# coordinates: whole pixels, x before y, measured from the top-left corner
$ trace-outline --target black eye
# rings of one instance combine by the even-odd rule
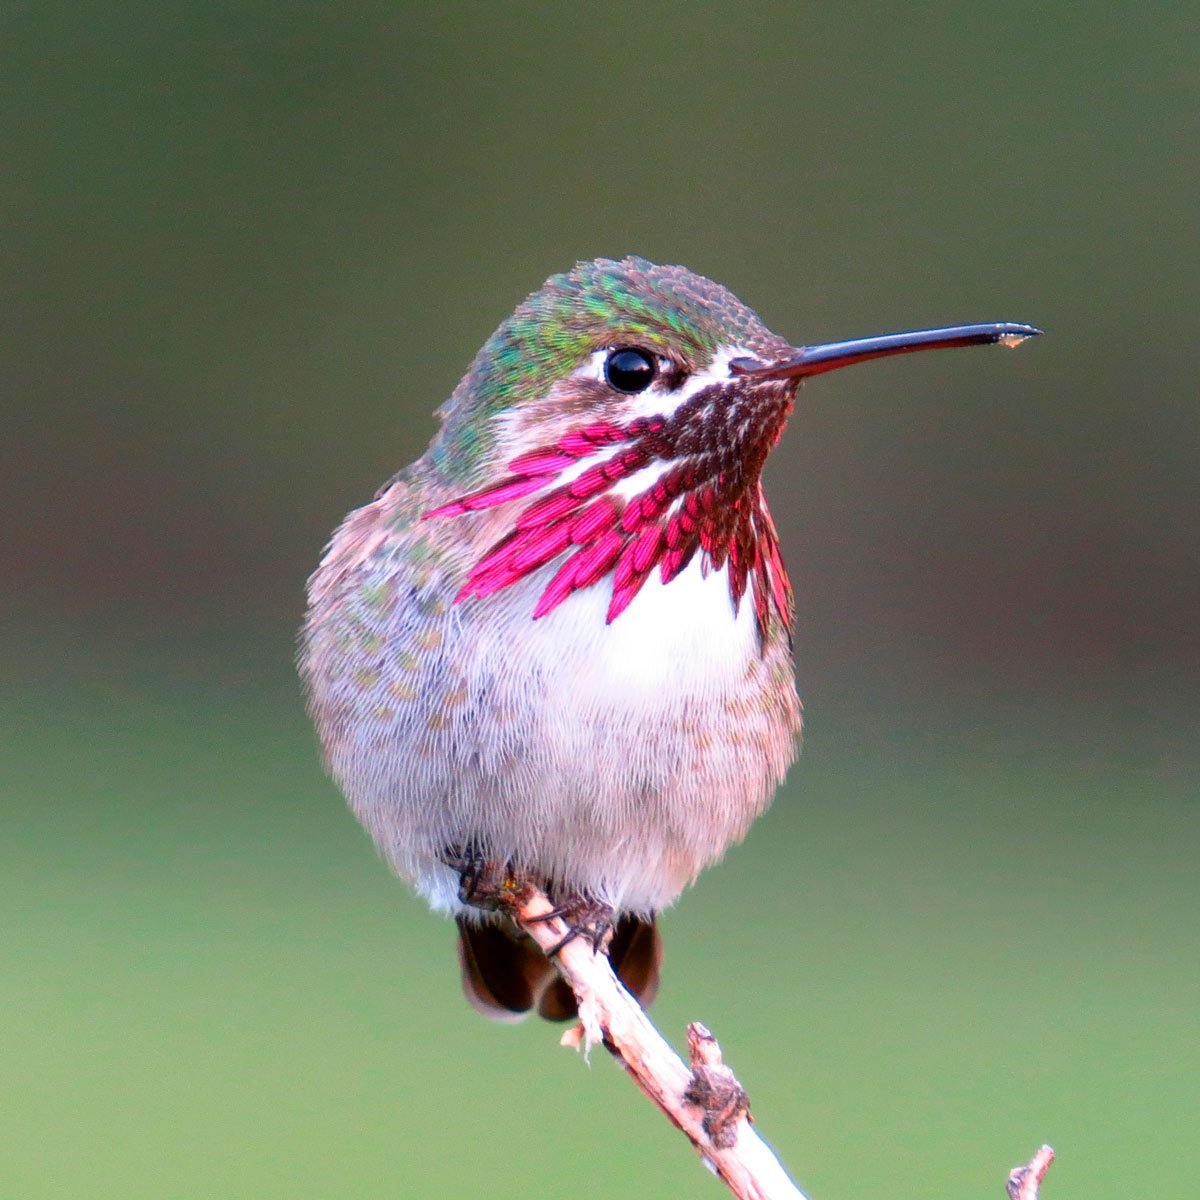
[[[629,394],[643,392],[653,381],[656,374],[656,363],[652,356],[642,350],[631,348],[623,348],[610,351],[605,364],[605,378],[609,385],[617,391]]]

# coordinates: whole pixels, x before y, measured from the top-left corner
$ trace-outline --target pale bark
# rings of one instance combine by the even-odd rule
[[[563,1044],[589,1049],[600,1042],[610,1049],[642,1092],[684,1133],[703,1162],[719,1177],[738,1200],[806,1200],[772,1152],[751,1126],[748,1098],[730,1069],[723,1065],[718,1041],[698,1022],[687,1027],[690,1065],[684,1063],[645,1015],[639,1004],[621,985],[604,954],[595,952],[586,937],[578,937],[564,945],[553,960],[579,1002],[580,1023],[563,1035]],[[525,931],[544,951],[553,951],[569,932],[561,919],[549,916],[554,908],[544,893],[530,887],[512,901],[512,913]],[[1007,1184],[1010,1200],[1037,1200],[1038,1188],[1055,1153],[1044,1145],[1027,1166],[1013,1170]]]

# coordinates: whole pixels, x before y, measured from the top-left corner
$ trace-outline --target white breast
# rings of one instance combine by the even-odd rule
[[[626,610],[609,625],[605,621],[612,586],[608,580],[575,594],[542,620],[571,640],[575,670],[570,686],[582,699],[600,706],[642,704],[658,707],[668,696],[720,695],[744,678],[747,661],[757,653],[757,635],[752,603],[747,595],[735,615],[726,569],[703,572],[700,554],[668,585],[655,572]]]

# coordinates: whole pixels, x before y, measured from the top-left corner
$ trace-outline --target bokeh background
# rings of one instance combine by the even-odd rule
[[[290,661],[305,580],[332,525],[427,443],[439,405],[486,335],[524,294],[579,257],[630,252],[688,265],[730,285],[782,333],[805,342],[959,320],[1026,319],[1049,333],[1023,349],[909,357],[810,384],[767,480],[797,590],[807,749],[769,816],[664,919],[669,959],[656,1017],[671,1035],[703,1018],[750,1090],[761,1127],[814,1200],[999,1195],[1003,1174],[1047,1139],[1060,1149],[1048,1198],[1188,1194],[1200,1172],[1197,730],[1197,310],[1200,53],[1193,4],[640,4],[98,3],[8,3],[0,13],[1,572],[0,1195],[31,1197],[716,1196],[686,1148],[601,1055],[586,1068],[546,1025],[490,1026],[461,1002],[448,929],[391,879],[321,773]]]

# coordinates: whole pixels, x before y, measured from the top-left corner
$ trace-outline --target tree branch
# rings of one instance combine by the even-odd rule
[[[1039,1187],[1055,1157],[1054,1149],[1048,1145],[1043,1145],[1035,1154],[1027,1165],[1013,1169],[1010,1173],[1006,1186],[1009,1200],[1038,1200]]]
[[[613,1050],[641,1091],[686,1135],[701,1158],[739,1200],[805,1200],[768,1147],[750,1127],[748,1099],[730,1070],[722,1064],[717,1040],[700,1024],[688,1026],[692,1068],[683,1063],[613,973],[606,955],[595,953],[586,938],[575,938],[554,957],[559,970],[577,996],[583,1037],[589,1046],[600,1041]],[[561,919],[544,919],[554,908],[544,893],[530,887],[516,901],[514,916],[543,951],[552,950],[568,933]],[[579,1030],[569,1031],[563,1041],[578,1045]]]
[[[724,1182],[736,1200],[805,1200],[765,1142],[752,1129],[748,1097],[731,1070],[723,1064],[719,1044],[706,1027],[694,1022],[688,1028],[690,1066],[684,1064],[616,977],[606,955],[595,953],[586,938],[571,939],[554,957],[555,965],[577,997],[581,1023],[564,1034],[563,1044],[574,1046],[602,1043],[611,1050],[641,1091],[686,1135],[703,1162]],[[563,920],[549,916],[555,909],[543,891],[528,886],[510,899],[512,916],[545,953],[553,950],[569,932]],[[1038,1200],[1038,1189],[1055,1154],[1049,1146],[1043,1146],[1028,1165],[1012,1170],[1007,1183],[1009,1200]]]

